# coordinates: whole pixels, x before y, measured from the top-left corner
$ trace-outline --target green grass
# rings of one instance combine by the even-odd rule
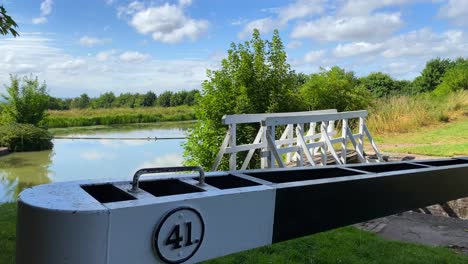
[[[468,117],[462,117],[448,123],[440,124],[435,126],[420,128],[414,131],[406,133],[390,133],[383,135],[379,135],[375,138],[380,149],[385,152],[390,152],[416,154],[434,156],[445,156],[468,155]]]
[[[10,264],[15,263],[16,231],[16,204],[12,203],[5,204],[0,204],[0,264]]]
[[[179,106],[175,107],[160,107],[138,108],[121,108],[99,109],[66,110],[64,111],[49,111],[48,124],[48,128],[59,128],[68,127],[89,126],[123,124],[142,123],[151,123],[169,121],[181,121],[194,120],[195,116],[193,107],[187,106]]]
[[[343,228],[277,244],[243,252],[212,260],[206,263],[468,263],[468,257],[445,248],[433,247],[407,243],[388,241],[381,238],[376,235],[350,227]],[[12,203],[0,205],[0,264],[7,264],[14,263],[15,255],[15,240],[16,206]]]

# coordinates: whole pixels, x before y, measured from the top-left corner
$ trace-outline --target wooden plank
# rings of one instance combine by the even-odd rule
[[[378,158],[378,162],[382,162],[383,160],[382,156],[379,150],[378,149],[376,144],[371,135],[369,130],[368,129],[366,125],[364,125],[364,131],[368,138]]]
[[[332,156],[336,161],[339,164],[343,164],[341,160],[338,156],[331,142],[327,132],[325,132],[330,130],[324,130],[323,133],[324,140],[327,146],[328,146],[328,150],[329,150]]]
[[[359,117],[364,118],[369,114],[365,109],[360,111],[343,112],[332,114],[308,115],[302,116],[280,117],[270,117],[265,119],[262,123],[263,125],[270,126],[274,125],[276,126],[280,125],[293,124],[307,123],[312,122],[320,122],[325,121],[342,119],[359,118]]]
[[[294,116],[309,115],[316,114],[335,113],[339,112],[335,109],[327,109],[325,110],[310,111],[296,112],[274,113],[245,114],[225,115],[222,119],[222,123],[226,125],[240,123],[258,123],[270,117],[285,117]]]
[[[278,153],[272,137],[271,134],[267,134],[267,139],[270,153],[273,155],[277,162],[279,167],[284,168],[285,166],[283,162],[279,153]],[[275,167],[274,162],[274,160],[271,160],[271,166],[269,167],[273,168]]]
[[[233,124],[229,125],[230,132],[231,134],[229,146],[234,147],[236,146],[236,124]],[[229,163],[229,168],[231,171],[237,169],[237,152],[236,154],[235,152],[230,154]]]
[[[220,164],[222,158],[225,153],[226,148],[228,145],[230,138],[230,134],[229,130],[228,130],[223,141],[223,142],[217,155],[214,163],[211,169],[211,171],[216,171]]]
[[[363,163],[366,163],[367,160],[364,157],[362,152],[357,148],[357,144],[355,138],[355,136],[353,135],[351,130],[348,125],[347,129],[348,131],[348,135],[352,135],[354,136],[349,137],[355,150],[358,155],[359,160]]]
[[[341,157],[343,164],[346,164],[347,162],[347,147],[348,129],[347,131],[348,125],[348,121],[347,119],[343,119],[342,122],[342,138],[343,140],[341,144]]]
[[[301,129],[300,127],[296,127],[297,140],[298,144],[299,145],[301,146],[303,151],[305,154],[307,159],[312,166],[314,166],[316,165],[311,154],[310,153],[307,145],[304,139],[300,130]]]
[[[252,157],[254,153],[257,148],[253,149],[250,149],[241,167],[241,170],[243,170],[247,169],[248,164],[249,164]],[[263,131],[264,128],[262,127],[261,126],[256,136],[252,145],[258,144],[260,141],[262,137]],[[262,145],[265,144],[264,142]],[[261,148],[260,146],[259,148]]]

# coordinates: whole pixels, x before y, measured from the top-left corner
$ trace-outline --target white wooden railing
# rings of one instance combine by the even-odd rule
[[[229,170],[237,170],[237,152],[248,151],[240,169],[246,170],[256,150],[260,149],[261,161],[261,168],[286,167],[281,154],[285,154],[286,164],[295,161],[296,166],[304,166],[303,158],[304,154],[310,166],[326,165],[329,152],[338,164],[346,163],[347,144],[350,140],[361,162],[369,162],[364,156],[363,148],[364,136],[368,137],[374,150],[378,157],[377,161],[381,161],[382,157],[365,124],[366,111],[344,112],[339,113],[334,109],[316,111],[283,113],[230,115],[224,116],[222,122],[229,126],[225,137],[212,167],[213,171],[217,170],[223,156],[229,153]],[[251,144],[236,145],[236,136],[237,124],[260,123],[260,127],[255,138]],[[359,132],[354,135],[348,125],[349,119],[359,118]],[[342,132],[340,137],[336,137],[335,122],[341,120]],[[276,138],[276,130],[278,126],[286,127],[278,140]],[[333,146],[337,143],[341,143],[341,153],[340,158]],[[313,158],[317,155],[321,156],[321,162],[317,164]],[[304,131],[304,124],[309,124],[308,130]],[[320,124],[320,132],[316,134],[316,128]]]

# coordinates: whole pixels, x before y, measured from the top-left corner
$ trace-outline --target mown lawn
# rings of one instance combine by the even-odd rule
[[[462,255],[448,249],[399,242],[387,241],[373,234],[350,227],[343,228],[310,236],[252,250],[212,260],[206,263],[393,263],[468,263],[468,256]],[[7,264],[14,263],[15,245],[16,204],[11,203],[0,205],[0,264]]]

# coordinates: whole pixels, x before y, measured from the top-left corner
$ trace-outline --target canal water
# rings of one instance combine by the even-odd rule
[[[141,140],[81,140],[55,139],[54,148],[50,151],[14,153],[0,157],[0,203],[14,201],[23,189],[44,183],[90,179],[130,179],[136,170],[145,167],[160,167],[181,165],[183,161],[183,146],[184,139],[151,141]],[[94,129],[84,128],[60,133],[60,136],[99,137],[139,137],[185,137],[188,130],[194,123],[181,123],[123,126],[101,129]]]

